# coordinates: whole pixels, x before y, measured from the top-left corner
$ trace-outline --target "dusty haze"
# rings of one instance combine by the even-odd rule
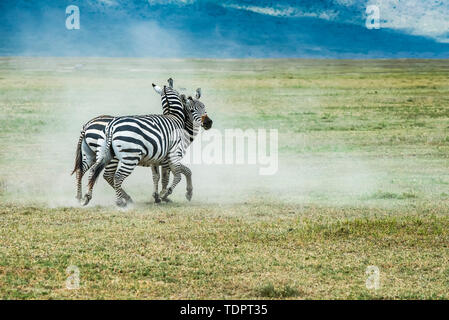
[[[258,174],[258,167],[253,165],[192,165],[194,188],[193,203],[239,203],[263,201],[296,203],[300,204],[309,202],[355,204],[366,194],[377,190],[382,174],[371,169],[373,163],[339,153],[324,157],[307,152],[307,147],[319,142],[313,140],[313,135],[299,134],[293,139],[303,139],[304,148],[296,156],[283,151],[292,137],[285,129],[276,127],[276,122],[262,121],[251,123],[240,122],[239,117],[256,117],[259,110],[277,107],[273,105],[265,105],[260,95],[259,81],[256,76],[258,71],[252,71],[250,66],[236,65],[229,61],[214,61],[127,59],[47,59],[10,59],[7,63],[10,68],[17,70],[11,82],[23,90],[17,94],[24,104],[33,110],[33,117],[43,124],[33,129],[18,125],[18,131],[23,130],[23,140],[19,143],[5,139],[6,148],[1,169],[3,183],[7,186],[7,202],[44,203],[49,206],[77,206],[75,199],[75,177],[70,175],[74,162],[75,150],[82,125],[95,116],[103,114],[122,115],[161,113],[160,97],[152,90],[151,83],[165,84],[168,77],[174,77],[176,87],[182,92],[194,95],[195,88],[202,87],[202,100],[205,104],[209,115],[214,121],[214,128],[222,131],[227,128],[262,128],[279,130],[279,170],[274,176],[262,176]],[[150,169],[138,167],[124,183],[124,187],[134,199],[137,205],[146,205],[151,202],[152,184]],[[101,177],[94,190],[94,196],[90,205],[114,205],[114,192]],[[313,108],[317,112],[321,109],[319,98],[301,99],[298,95],[296,110]],[[184,177],[171,197],[174,201],[190,205],[184,197],[185,181]],[[274,78],[267,95],[282,95],[282,82]],[[83,185],[86,191],[86,174]],[[13,161],[9,166],[4,161]]]

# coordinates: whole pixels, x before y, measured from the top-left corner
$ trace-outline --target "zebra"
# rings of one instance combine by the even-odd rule
[[[164,112],[163,113],[165,116],[170,114],[177,108],[175,106],[184,108],[187,103],[185,95],[180,95],[173,87],[173,80],[171,77],[168,81],[170,90],[166,92],[153,83],[152,86],[157,93],[161,95],[161,99]],[[162,201],[169,202],[168,196],[172,192],[166,190],[169,182],[170,170],[169,163],[166,158],[161,164],[162,170],[162,190],[160,195],[158,191],[159,185],[159,180],[161,175],[159,171],[159,166],[155,165],[151,165],[153,175],[153,182],[154,188],[153,197],[156,203],[158,203]],[[193,123],[191,117],[187,117],[185,123],[183,133],[183,138],[185,142],[185,146],[184,151],[192,143],[200,128],[200,126]],[[187,183],[185,197],[190,201],[193,194],[192,174],[190,169],[181,163],[178,164],[181,168],[181,172],[186,177]],[[118,162],[115,157],[105,168],[105,175],[112,178],[116,171]],[[195,99],[200,99],[201,95],[201,88],[197,88]],[[126,202],[126,191],[124,194],[124,199]],[[143,164],[138,164],[141,166],[148,166]],[[210,125],[212,125],[212,120],[210,120]]]
[[[107,115],[102,115],[94,118],[87,122],[83,127],[77,144],[75,164],[72,174],[76,173],[77,189],[77,195],[76,197],[81,203],[82,199],[82,178],[87,171],[95,162],[95,155],[101,139],[104,139],[104,130],[106,126],[114,117]],[[152,166],[154,188],[155,192],[153,194],[156,203],[161,202],[158,192],[158,184],[160,175],[158,166]],[[108,183],[113,187],[113,175],[110,171],[115,170],[115,166],[118,162],[117,159],[113,159],[106,169],[103,176]],[[162,102],[163,114],[170,114],[170,106],[162,96]],[[169,177],[169,171],[163,169],[163,191],[168,183]],[[124,191],[124,197],[128,202],[132,202],[131,198]],[[153,87],[157,93],[162,94],[160,88],[153,84]],[[173,78],[167,80],[170,87],[173,88]],[[188,196],[189,191],[187,191],[186,197],[190,200]],[[166,197],[165,201],[169,201]]]
[[[96,159],[95,156],[97,149],[99,146],[99,140],[104,138],[104,130],[107,124],[115,118],[109,115],[100,115],[90,120],[85,124],[83,125],[77,145],[76,151],[75,164],[72,174],[76,173],[77,191],[76,199],[81,202],[82,200],[82,178],[89,168],[94,164]],[[105,180],[110,184],[110,182],[105,176]]]
[[[207,130],[211,128],[213,122],[207,115],[204,104],[200,101],[201,92],[198,88],[195,99],[190,96],[187,99],[185,95],[179,96],[177,92],[169,86],[161,89],[153,85],[156,91],[162,92],[162,100],[166,99],[170,105],[170,114],[162,115],[127,116],[118,117],[109,122],[105,129],[105,139],[101,139],[101,146],[97,148],[96,161],[92,168],[89,176],[88,191],[85,196],[85,205],[90,201],[94,184],[102,170],[109,167],[109,173],[113,173],[113,182],[116,193],[116,205],[125,207],[127,203],[127,195],[121,187],[124,179],[130,175],[136,166],[148,166],[165,165],[165,175],[167,175],[168,167],[173,174],[174,178],[170,187],[165,189],[161,193],[161,199],[166,200],[181,179],[181,172],[188,178],[188,192],[186,196],[189,200],[189,188],[191,198],[191,171],[180,162],[190,144],[197,133],[200,126]],[[115,154],[117,160],[116,164],[109,166]]]
[[[184,140],[186,144],[185,149],[192,143],[198,132],[200,128],[200,125],[197,125],[192,122],[192,118],[188,117],[186,120],[184,130]],[[161,163],[162,171],[162,188],[161,195],[167,193],[167,187],[169,182],[170,168],[167,159]],[[187,191],[185,195],[190,202],[193,194],[193,186],[191,176],[191,170],[187,167],[181,163],[179,164],[182,168],[181,172],[185,175],[187,182]],[[159,197],[158,188],[158,182],[160,175],[159,171],[159,167],[153,165],[153,176],[154,188],[155,192],[153,194],[156,203],[161,201]],[[163,105],[164,105],[165,96],[161,88],[153,84],[155,91],[161,95]],[[196,91],[195,99],[200,99],[201,95],[201,88],[197,88]],[[179,99],[184,100],[181,104],[185,105],[185,95],[179,95]],[[168,81],[170,87],[173,88],[173,79],[170,78]],[[162,201],[171,201],[167,197],[162,198]],[[212,126],[212,120],[208,119],[211,121],[210,123]],[[170,106],[167,110],[171,110]]]

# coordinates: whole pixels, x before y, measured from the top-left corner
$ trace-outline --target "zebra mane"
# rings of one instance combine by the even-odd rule
[[[162,105],[163,109],[163,115],[173,115],[184,123],[186,120],[184,110],[184,106],[177,91],[170,87],[164,86],[163,90],[163,94],[161,96]]]
[[[182,114],[184,124],[184,128],[187,139],[188,137],[189,144],[192,143],[195,137],[199,131],[199,127],[193,126],[192,116],[186,104],[184,104],[178,91],[173,88],[169,86],[164,86],[162,92],[161,98],[162,102],[163,112],[164,115],[174,115],[180,117],[177,115]]]

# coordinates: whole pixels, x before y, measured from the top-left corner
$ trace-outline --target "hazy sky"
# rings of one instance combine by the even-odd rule
[[[449,58],[449,1],[387,0],[307,0],[303,1],[281,0],[276,1],[222,0],[128,0],[0,0],[0,55],[111,56],[189,57],[217,57],[221,58],[248,57],[369,58],[405,57]],[[79,8],[79,29],[67,29],[66,20],[74,11],[65,12],[70,4]],[[75,21],[69,18],[72,28]]]

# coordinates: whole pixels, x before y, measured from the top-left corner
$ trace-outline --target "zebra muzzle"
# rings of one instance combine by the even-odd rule
[[[201,119],[202,119],[202,125],[205,130],[207,130],[211,128],[212,126],[213,121],[206,115],[203,115]]]

